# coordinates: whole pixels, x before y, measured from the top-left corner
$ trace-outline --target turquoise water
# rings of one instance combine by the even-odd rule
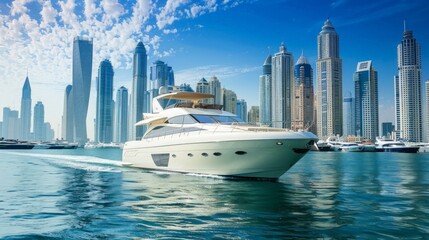
[[[310,152],[277,182],[246,181],[181,174],[171,174],[121,167],[118,161],[122,153],[117,149],[71,150],[28,150],[0,152],[0,238],[5,239],[206,239],[245,239],[356,238],[362,239],[429,238],[429,154]]]

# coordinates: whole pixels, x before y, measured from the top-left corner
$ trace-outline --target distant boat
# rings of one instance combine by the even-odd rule
[[[376,151],[379,152],[393,152],[412,153],[417,153],[419,150],[419,146],[407,145],[404,142],[396,141],[389,139],[377,139],[376,146]]]
[[[69,143],[65,141],[58,140],[54,142],[43,142],[35,144],[34,150],[35,149],[75,149],[79,146],[78,145],[77,143]]]
[[[15,140],[11,139],[5,139],[1,138],[0,141],[0,149],[32,149],[34,146],[34,144],[28,142]]]

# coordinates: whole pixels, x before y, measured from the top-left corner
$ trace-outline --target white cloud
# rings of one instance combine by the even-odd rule
[[[44,1],[41,13],[42,19],[41,27],[43,28],[47,28],[50,23],[56,23],[55,17],[57,16],[58,12],[54,9],[50,0]]]
[[[104,17],[108,19],[111,19],[118,20],[119,17],[124,13],[124,9],[122,5],[117,1],[119,0],[102,0],[100,5],[103,9],[105,13]]]

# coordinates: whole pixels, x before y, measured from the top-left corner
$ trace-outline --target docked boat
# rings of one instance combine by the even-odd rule
[[[364,147],[359,145],[355,143],[347,142],[342,142],[340,146],[340,150],[344,152],[362,152],[364,148]]]
[[[379,152],[394,152],[413,153],[417,153],[419,150],[419,146],[413,145],[406,145],[404,142],[396,141],[389,139],[378,139],[376,143],[376,151]]]
[[[233,114],[222,110],[221,105],[199,103],[202,99],[213,98],[213,95],[199,93],[175,92],[159,96],[153,99],[153,114],[144,114],[144,119],[135,125],[140,126],[148,126],[147,131],[141,140],[126,142],[123,147],[123,161],[135,167],[153,170],[171,171],[175,172],[253,178],[262,178],[275,179],[281,176],[305,155],[318,139],[314,134],[302,131],[298,132],[276,128],[255,126],[244,123]],[[161,105],[161,99],[164,102],[174,100],[180,101],[164,109]]]
[[[0,149],[32,149],[34,146],[34,144],[28,142],[15,140],[11,139],[5,139],[1,138],[0,141]]]

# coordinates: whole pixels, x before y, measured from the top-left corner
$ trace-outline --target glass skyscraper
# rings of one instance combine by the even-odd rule
[[[62,138],[69,142],[69,143],[74,142],[74,116],[73,118],[74,111],[73,113],[72,85],[67,85],[64,96],[63,116],[62,117]]]
[[[237,108],[236,106],[237,117],[238,117],[244,121],[244,122],[248,122],[247,109],[247,103],[244,99],[241,99],[237,100]]]
[[[150,112],[150,100],[147,92],[148,88],[147,83],[147,55],[145,47],[142,42],[139,42],[136,47],[134,52],[133,61],[133,80],[131,89],[129,119],[129,140],[141,139],[144,133],[145,129],[144,127],[136,127],[135,124],[143,119],[143,113],[147,113]]]
[[[95,140],[96,142],[105,143],[109,143],[113,141],[113,110],[114,106],[113,101],[113,81],[114,73],[112,65],[110,61],[106,59],[101,62],[98,70],[97,83],[97,91],[96,114],[96,125],[95,134],[96,132]]]
[[[271,95],[272,89],[272,56],[268,55],[262,67],[262,75],[259,76],[259,105],[260,121],[262,125],[271,126],[271,122],[272,94]]]
[[[229,113],[237,114],[237,97],[235,92],[231,90],[223,89],[222,89],[223,107],[224,111],[231,112]]]
[[[358,63],[356,71],[354,74],[355,94],[355,103],[356,131],[358,135],[371,140],[375,142],[377,137],[379,133],[379,124],[378,101],[378,75],[373,66],[371,61],[364,61]]]
[[[204,78],[203,78],[197,83],[196,88],[196,92],[208,94],[210,94],[209,89],[209,85],[208,81]],[[207,103],[208,103],[208,99],[205,99],[200,102]]]
[[[342,105],[343,101],[342,92],[342,60],[340,59],[339,42],[339,37],[334,27],[329,19],[327,19],[324,24],[321,31],[318,36],[318,58],[316,62],[317,101],[317,134],[319,138],[326,138],[330,136],[343,135],[343,120]]]
[[[121,86],[117,91],[116,97],[115,120],[115,136],[114,141],[117,142],[123,143],[127,141],[128,133],[128,126],[127,122],[128,118],[128,91],[125,87]]]
[[[33,125],[34,133],[34,140],[39,141],[45,141],[45,137],[44,118],[44,106],[42,102],[40,101],[38,101],[35,106],[34,109],[34,121]]]
[[[87,129],[86,122],[87,114],[90,92],[92,71],[93,44],[92,39],[88,39],[75,36],[73,44],[73,62],[72,67],[73,75],[72,73],[73,83],[73,104],[74,108],[73,112],[74,122],[75,141],[79,143],[79,145],[84,145],[87,141]]]
[[[423,140],[422,106],[421,101],[422,101],[421,84],[422,77],[421,62],[421,58],[420,45],[413,36],[413,32],[404,29],[403,38],[401,42],[397,47],[398,67],[397,87],[395,93],[396,100],[399,102],[399,112],[398,121],[394,124],[398,127],[400,137],[409,141],[420,142]]]
[[[208,99],[208,103],[215,104],[220,104],[218,105],[224,104],[223,101],[222,92],[221,83],[216,76],[212,76],[209,80],[208,82],[209,84],[209,94],[215,95],[213,99]]]
[[[31,88],[28,76],[27,76],[24,83],[22,90],[21,107],[20,115],[21,113],[20,122],[20,140],[30,140],[31,116],[31,106],[32,102],[31,97]]]
[[[387,138],[391,138],[392,137],[392,133],[394,129],[394,127],[392,123],[393,122],[383,122],[382,125],[382,136]]]
[[[349,93],[349,96],[344,97],[343,104],[343,134],[345,137],[350,136],[356,136],[356,131],[355,102],[355,98],[353,98],[351,93]]]
[[[291,53],[287,52],[286,46],[282,43],[280,47],[280,51],[273,56],[272,61],[272,109],[271,114],[272,122],[272,126],[279,128],[291,128],[292,124],[292,112],[294,97],[294,89],[293,72],[294,62],[293,57]]]

